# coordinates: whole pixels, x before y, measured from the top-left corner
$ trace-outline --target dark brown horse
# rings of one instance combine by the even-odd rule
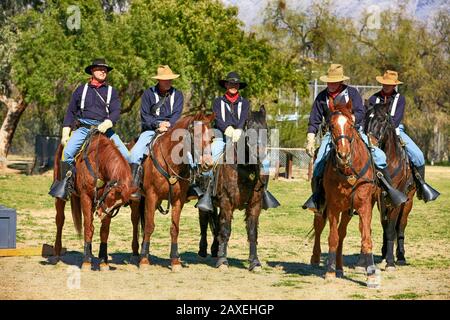
[[[367,270],[367,286],[372,287],[379,287],[379,281],[373,259],[372,248],[371,229],[372,209],[375,202],[378,189],[375,183],[376,176],[370,152],[354,125],[351,101],[331,109],[329,126],[333,148],[325,168],[323,185],[325,190],[326,209],[323,216],[315,215],[314,225],[315,233],[315,243],[311,263],[317,265],[320,261],[320,235],[323,230],[327,217],[330,224],[330,229],[328,241],[329,247],[326,278],[330,279],[343,275],[343,244],[347,230],[347,226],[352,217],[353,209],[359,214],[360,222],[359,227],[361,235],[361,250]]]
[[[399,138],[397,135],[389,113],[389,104],[377,104],[373,106],[369,106],[366,115],[365,130],[372,144],[380,147],[386,154],[389,172],[391,175],[393,187],[408,195],[408,200],[400,206],[395,207],[385,201],[385,197],[380,197],[378,204],[379,210],[381,214],[381,221],[383,228],[383,239],[382,256],[386,261],[386,270],[395,270],[394,251],[394,242],[398,243],[396,252],[397,260],[397,264],[402,265],[406,264],[404,244],[405,230],[407,224],[408,216],[412,208],[414,195],[416,191],[413,174],[409,160],[405,150],[402,146]]]
[[[110,224],[113,213],[123,205],[129,202],[131,194],[136,191],[132,186],[132,176],[127,162],[112,141],[97,131],[91,131],[83,151],[77,158],[75,166],[74,189],[70,199],[73,219],[76,230],[81,236],[82,226],[82,219],[84,224],[84,254],[82,270],[90,270],[92,261],[92,240],[94,232],[94,226],[93,221],[95,212],[101,219],[100,235],[101,241],[99,253],[100,263],[100,270],[109,270],[108,262],[107,245]],[[65,217],[64,210],[66,201],[55,198],[57,232],[54,249],[56,258],[60,256],[62,246],[61,239]],[[54,179],[59,181],[60,161],[55,161],[54,174]],[[61,144],[56,151],[55,159],[61,159],[63,148]],[[81,215],[83,212],[83,220]]]
[[[215,175],[215,195],[213,202],[215,209],[210,219],[205,218],[205,213],[200,211],[200,221],[202,233],[202,238],[200,242],[200,255],[206,255],[206,230],[209,222],[215,238],[211,251],[212,256],[218,256],[216,267],[224,270],[228,269],[227,251],[228,243],[231,233],[231,221],[235,210],[245,210],[245,216],[247,235],[249,243],[249,270],[257,272],[261,270],[261,264],[257,255],[257,243],[259,218],[263,203],[263,191],[268,182],[268,176],[260,176],[261,159],[258,158],[248,162],[254,164],[218,164]],[[246,150],[246,160],[249,160],[249,151],[251,148],[253,156],[265,153],[265,140],[259,138],[261,133],[257,130],[267,130],[266,115],[265,107],[261,107],[259,111],[250,111],[246,121],[245,130],[247,138],[245,138]],[[254,139],[248,139],[248,135],[251,130],[259,135]],[[216,208],[220,209],[218,218],[214,217],[217,213]]]
[[[155,210],[160,207],[163,200],[167,200],[172,207],[171,213],[172,223],[170,230],[171,242],[170,258],[172,271],[178,271],[181,267],[178,250],[178,244],[179,224],[181,212],[187,197],[187,191],[191,181],[190,164],[186,161],[177,161],[174,156],[174,152],[179,155],[180,138],[185,141],[191,141],[187,147],[192,149],[192,143],[204,151],[198,158],[202,170],[209,170],[212,165],[212,159],[210,151],[211,138],[210,133],[210,123],[214,120],[214,115],[207,116],[200,114],[182,118],[172,128],[164,134],[157,137],[152,146],[149,157],[144,161],[143,196],[140,202],[133,202],[131,206],[132,210],[133,236],[132,248],[134,256],[139,254],[138,233],[138,226],[140,218],[143,226],[143,239],[140,256],[139,267],[145,267],[150,264],[149,255],[150,239],[155,227]],[[194,153],[200,151],[194,148]],[[183,150],[184,157],[187,150]]]

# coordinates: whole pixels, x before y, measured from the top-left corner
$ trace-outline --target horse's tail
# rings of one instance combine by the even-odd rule
[[[144,234],[145,224],[145,199],[142,195],[139,205],[140,222],[141,226],[142,234]]]
[[[53,177],[54,181],[58,180],[59,179],[60,169],[60,161],[62,156],[63,148],[63,147],[60,143],[56,150],[54,160],[54,164]]]
[[[75,196],[72,196],[70,201],[71,205],[72,216],[74,225],[75,228],[79,237],[81,237],[82,229],[82,220],[81,203],[80,198]]]
[[[314,239],[315,235],[314,223],[311,228],[308,232],[306,236],[307,239],[310,240]]]

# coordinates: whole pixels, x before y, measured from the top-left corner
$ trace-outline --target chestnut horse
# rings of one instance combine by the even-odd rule
[[[215,236],[215,238],[211,251],[212,256],[217,256],[216,267],[224,270],[228,269],[227,251],[228,243],[231,233],[231,221],[233,217],[233,213],[236,209],[241,210],[245,209],[245,217],[247,236],[249,243],[249,271],[253,271],[257,272],[261,271],[261,264],[257,255],[257,243],[259,218],[262,207],[263,190],[267,185],[268,176],[261,177],[260,173],[261,159],[258,157],[255,164],[218,164],[215,176],[215,196],[212,204],[220,209],[218,219],[215,218],[216,210],[212,215],[211,221],[212,231]],[[245,140],[246,158],[265,153],[265,140],[261,138],[261,132],[257,130],[267,130],[266,113],[265,108],[262,106],[259,111],[249,111],[248,119],[246,121],[244,130],[246,134]],[[206,246],[206,231],[208,219],[200,219],[202,234],[202,239],[200,243],[200,253],[205,253],[204,250]],[[255,139],[249,139],[249,135],[250,129],[259,134]],[[252,150],[252,156],[248,151]],[[202,217],[202,211],[199,216]]]
[[[404,242],[405,230],[407,223],[408,216],[412,208],[414,195],[416,191],[413,174],[409,160],[405,150],[402,146],[391,119],[389,112],[389,104],[377,104],[369,107],[366,116],[365,130],[372,144],[380,147],[386,154],[389,171],[391,175],[393,187],[408,195],[408,200],[398,207],[395,207],[385,201],[383,196],[378,203],[379,210],[381,214],[381,221],[383,229],[383,239],[382,256],[386,261],[386,270],[395,270],[394,253],[394,242],[398,243],[396,253],[398,265],[406,265]]]
[[[139,267],[145,267],[149,265],[150,239],[155,227],[155,210],[161,207],[162,200],[168,200],[168,206],[172,206],[171,214],[172,224],[170,229],[171,241],[170,259],[172,271],[177,271],[181,269],[181,264],[178,251],[178,244],[179,224],[181,212],[187,197],[187,192],[191,179],[191,167],[186,158],[182,162],[176,160],[174,155],[178,156],[180,150],[174,151],[180,144],[179,137],[191,144],[187,146],[191,151],[194,144],[194,154],[198,154],[200,144],[204,154],[199,156],[200,164],[200,169],[204,171],[210,170],[212,163],[212,159],[210,147],[211,140],[210,131],[210,124],[214,118],[213,114],[208,116],[199,114],[194,116],[183,117],[168,131],[155,139],[152,144],[149,157],[144,160],[143,166],[144,172],[142,196],[140,202],[135,202],[131,204],[132,213],[133,235],[132,247],[133,255],[139,255],[138,232],[138,226],[140,218],[143,229],[143,239],[140,256]],[[183,156],[186,157],[187,150],[183,149]]]
[[[361,235],[361,250],[367,270],[367,286],[372,287],[378,287],[379,283],[373,259],[372,248],[371,229],[372,209],[376,199],[378,188],[375,182],[376,175],[370,152],[354,125],[351,101],[347,103],[338,105],[334,108],[330,108],[331,112],[329,126],[333,148],[331,152],[325,168],[323,184],[325,192],[326,208],[323,216],[315,215],[314,221],[315,241],[311,264],[318,264],[320,260],[320,235],[324,227],[327,217],[330,224],[330,229],[328,241],[329,245],[326,278],[331,280],[337,276],[343,276],[343,243],[347,230],[347,226],[352,217],[353,209],[359,214],[360,222],[359,227]]]
[[[123,205],[129,202],[131,194],[137,190],[132,185],[132,177],[128,162],[122,155],[112,141],[95,129],[91,129],[86,141],[84,148],[75,163],[74,192],[72,192],[70,200],[74,224],[78,234],[81,235],[82,227],[82,212],[84,221],[84,253],[82,270],[90,270],[92,261],[92,241],[94,230],[94,211],[101,219],[100,237],[101,241],[99,253],[100,265],[100,271],[109,270],[108,262],[107,245],[110,224],[113,214]],[[62,246],[61,239],[65,217],[64,210],[66,201],[56,198],[55,202],[57,231],[54,249],[55,257],[59,258]],[[55,161],[54,174],[55,181],[60,179],[59,161]],[[60,159],[63,151],[63,146],[59,145],[54,159]]]

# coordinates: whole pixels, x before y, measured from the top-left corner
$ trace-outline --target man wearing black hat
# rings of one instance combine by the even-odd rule
[[[240,76],[235,72],[230,72],[225,79],[219,80],[219,85],[226,90],[225,94],[220,97],[216,97],[212,105],[213,110],[216,115],[215,128],[221,131],[221,135],[215,137],[211,145],[212,156],[215,163],[220,160],[226,144],[225,139],[234,143],[238,142],[243,134],[244,125],[247,119],[250,108],[250,104],[248,100],[243,97],[239,94],[239,89],[244,89],[248,84],[240,81]],[[204,211],[212,211],[213,209],[211,198],[212,188],[213,183],[209,182],[206,192],[208,196],[201,197],[196,207]],[[268,176],[270,164],[269,160],[265,158],[262,164],[263,170],[263,174]]]
[[[120,103],[117,91],[106,83],[107,73],[113,69],[108,65],[104,59],[95,59],[93,63],[85,68],[85,72],[91,76],[89,82],[78,87],[73,94],[67,111],[64,119],[62,133],[61,143],[64,147],[61,165],[61,181],[55,181],[52,185],[49,194],[60,199],[66,200],[73,188],[73,169],[76,155],[84,142],[91,126],[97,126],[98,130],[103,133],[113,141],[127,161],[129,160],[129,154],[128,150],[119,137],[111,128],[118,120],[120,116]],[[72,128],[74,130],[71,135]]]

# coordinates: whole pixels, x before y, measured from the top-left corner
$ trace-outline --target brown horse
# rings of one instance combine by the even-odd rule
[[[383,229],[383,239],[382,256],[386,261],[386,270],[395,270],[394,253],[394,242],[398,243],[396,253],[398,265],[406,265],[404,243],[405,229],[407,224],[408,216],[412,208],[414,195],[416,191],[413,174],[409,160],[405,150],[402,146],[399,138],[397,135],[388,110],[390,104],[377,104],[373,106],[369,106],[366,115],[366,125],[365,130],[372,144],[378,146],[385,152],[387,158],[388,168],[391,175],[393,187],[408,195],[408,200],[398,207],[395,207],[385,201],[384,197],[380,197],[378,203]]]
[[[90,270],[92,261],[92,241],[94,230],[94,211],[101,219],[100,237],[101,241],[99,253],[100,265],[100,270],[109,270],[108,262],[107,245],[110,224],[113,214],[123,205],[129,202],[131,194],[137,190],[132,187],[132,176],[127,161],[121,154],[112,141],[94,129],[89,134],[84,149],[77,159],[75,166],[74,191],[70,198],[73,219],[76,230],[81,236],[82,226],[82,211],[84,222],[84,253],[82,270]],[[56,258],[60,256],[62,246],[61,239],[65,217],[64,210],[66,201],[56,198],[55,202],[57,231],[54,249]],[[54,179],[59,181],[60,167],[60,161],[55,161],[54,174]],[[56,151],[55,159],[61,159],[63,148],[61,144]]]
[[[326,278],[333,279],[336,275],[343,276],[343,243],[347,230],[347,226],[352,217],[353,209],[359,214],[360,222],[359,227],[361,235],[361,250],[367,269],[367,286],[372,287],[379,287],[379,281],[373,259],[372,249],[371,228],[372,209],[375,202],[378,189],[375,183],[375,171],[369,150],[354,126],[351,101],[346,104],[338,105],[330,110],[331,112],[329,126],[333,148],[325,168],[324,181],[326,208],[323,216],[315,215],[314,223],[315,235],[315,243],[311,263],[317,265],[320,261],[320,235],[324,228],[326,216],[330,224],[330,229],[328,241],[329,249]]]
[[[144,162],[143,196],[140,202],[133,202],[131,206],[132,212],[133,234],[132,250],[134,255],[139,255],[138,232],[138,226],[140,218],[143,229],[143,239],[140,256],[139,267],[145,267],[150,264],[149,255],[150,239],[155,227],[155,210],[160,207],[163,200],[168,200],[168,205],[172,207],[171,213],[172,223],[170,230],[171,242],[170,258],[172,271],[178,271],[181,267],[178,250],[178,241],[180,214],[187,197],[187,192],[191,179],[189,162],[185,159],[181,162],[173,158],[174,151],[180,143],[179,138],[182,138],[184,142],[188,141],[192,142],[188,146],[191,150],[194,143],[194,153],[198,153],[200,144],[204,154],[199,156],[201,170],[206,171],[212,167],[212,159],[210,149],[211,138],[210,133],[210,123],[214,120],[214,115],[207,116],[199,114],[182,118],[172,128],[164,134],[157,137],[154,141],[149,155]],[[186,150],[183,150],[183,156],[186,156]],[[183,136],[177,136],[178,131]]]
[[[215,239],[211,249],[211,253],[213,257],[217,255],[216,267],[224,270],[228,269],[227,251],[228,243],[231,233],[231,221],[235,210],[245,210],[245,216],[247,236],[249,243],[249,271],[253,271],[257,272],[261,271],[261,264],[257,255],[257,243],[259,218],[263,204],[263,192],[268,182],[268,176],[260,176],[261,159],[258,156],[257,159],[253,158],[252,162],[257,164],[218,164],[215,176],[215,196],[213,200],[214,210],[209,221]],[[259,130],[267,130],[266,115],[265,107],[261,107],[259,111],[250,111],[245,126],[246,136],[246,159],[249,160],[257,154],[264,154],[266,145],[264,144],[265,140],[261,139]],[[208,219],[203,219],[205,213],[200,211],[200,221],[202,233],[199,255],[206,255],[206,230],[208,223]],[[248,139],[250,129],[258,133],[258,139]],[[217,207],[220,209],[218,218],[215,216]],[[252,150],[251,155],[248,150]]]

